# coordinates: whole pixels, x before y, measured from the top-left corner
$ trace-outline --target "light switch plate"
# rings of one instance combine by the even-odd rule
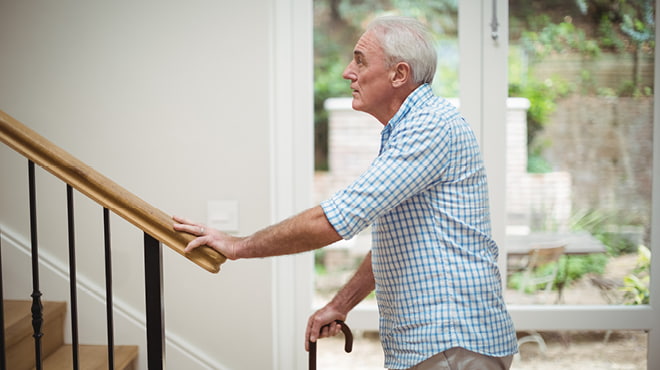
[[[212,201],[209,201],[207,205],[207,225],[212,228],[227,232],[237,232],[239,229],[239,205],[237,200],[216,200]]]

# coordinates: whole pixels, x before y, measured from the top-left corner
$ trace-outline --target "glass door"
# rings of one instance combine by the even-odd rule
[[[507,123],[507,247],[510,278],[509,303],[612,304],[627,303],[646,304],[649,298],[646,291],[634,290],[632,283],[647,276],[650,235],[653,134],[654,54],[654,1],[627,2],[615,9],[598,6],[600,2],[567,0],[547,2],[510,1],[509,95],[511,99],[510,119]],[[555,276],[551,283],[543,284],[544,276]]]
[[[509,305],[587,306],[602,305],[625,307],[649,305],[650,299],[650,262],[653,167],[655,3],[650,0],[613,3],[587,0],[528,1],[509,0],[508,110],[506,128],[506,230],[504,239],[507,269],[506,300]],[[542,352],[556,364],[553,349],[560,359],[570,359],[567,365],[580,360],[582,368],[598,368],[604,361],[634,368],[646,368],[647,334],[643,331],[614,331],[606,329],[607,321],[602,328],[569,334],[559,331],[528,331],[521,347],[522,364]],[[604,351],[594,358],[568,350],[561,343],[585,336],[603,343]]]
[[[314,203],[320,202],[351,182],[366,170],[378,153],[382,124],[370,115],[352,110],[350,82],[342,78],[342,72],[353,56],[352,51],[364,28],[372,18],[383,15],[400,15],[414,17],[427,24],[435,37],[439,58],[433,88],[436,94],[449,98],[456,103],[459,91],[458,8],[458,0],[436,0],[417,2],[402,0],[356,2],[345,0],[314,0],[314,34],[315,147]],[[319,344],[318,368],[353,369],[383,369],[383,354],[378,335],[378,313],[374,296],[367,298],[351,312],[347,321],[353,330],[364,334],[355,336],[354,351],[350,356],[342,353],[342,336],[326,339]],[[349,241],[342,241],[315,252],[314,293],[313,306],[317,308],[327,303],[352,275],[371,247],[371,230],[366,230]]]
[[[456,0],[440,0],[416,3],[405,1],[376,1],[358,4],[348,1],[318,1],[314,1],[315,21],[314,39],[315,43],[315,161],[314,195],[316,203],[327,198],[336,191],[349,184],[365,170],[378,153],[382,124],[367,114],[352,110],[350,82],[342,78],[342,72],[351,59],[353,47],[361,35],[365,26],[372,18],[383,15],[400,15],[416,17],[428,25],[436,38],[439,60],[433,88],[436,93],[457,102],[458,88],[459,53],[458,49],[457,18],[458,9]],[[332,296],[347,280],[371,247],[370,231],[366,230],[363,234],[350,241],[338,243],[315,252],[315,289],[318,305],[328,301]]]
[[[614,6],[591,0],[522,1],[466,0],[415,3],[396,1],[361,3],[314,0],[316,156],[315,201],[322,200],[361,171],[377,153],[379,124],[353,111],[341,96],[348,96],[347,83],[338,77],[349,59],[352,48],[368,18],[386,11],[426,19],[438,35],[440,62],[434,88],[438,94],[455,99],[479,136],[489,175],[493,232],[499,244],[506,300],[521,338],[521,353],[513,368],[608,368],[607,362],[626,368],[646,368],[648,342],[658,344],[657,314],[651,303],[650,264],[653,173],[655,6],[653,1],[623,1]],[[315,255],[315,306],[323,305],[345,281],[370,247],[368,234],[324,249]],[[319,352],[319,364],[342,369],[382,368],[382,356],[377,337],[377,310],[368,299],[348,316],[358,331],[371,334],[356,337],[355,349],[368,348],[359,356],[343,356],[340,339]],[[333,136],[350,129],[346,137]],[[345,126],[331,127],[334,121]]]

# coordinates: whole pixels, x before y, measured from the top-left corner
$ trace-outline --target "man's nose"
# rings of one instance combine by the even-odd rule
[[[354,81],[356,78],[356,76],[352,68],[353,61],[347,65],[342,74],[342,77],[345,79]]]

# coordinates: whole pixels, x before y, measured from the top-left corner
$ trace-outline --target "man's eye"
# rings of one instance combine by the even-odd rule
[[[356,57],[355,60],[357,64],[362,64],[363,62],[363,61],[362,57]]]

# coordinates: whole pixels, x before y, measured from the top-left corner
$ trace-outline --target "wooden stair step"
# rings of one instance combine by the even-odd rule
[[[5,334],[5,344],[8,368],[14,370],[24,370],[35,369],[34,341],[32,323],[31,301],[25,300],[4,300]],[[65,302],[42,301],[43,310],[42,341],[43,370],[69,370],[73,368],[72,345],[65,345],[63,332],[67,306]],[[79,345],[79,368],[87,370],[103,370],[108,369],[108,347],[104,345]],[[114,360],[115,370],[133,370],[137,369],[138,346],[129,346],[123,345],[114,347]]]
[[[79,368],[87,370],[108,370],[108,350],[106,345],[79,345]],[[72,349],[72,345],[64,345],[43,361],[43,370],[69,370],[73,368]],[[138,346],[114,346],[114,360],[115,370],[135,370],[137,366]]]
[[[35,348],[32,324],[31,301],[4,300],[5,320],[5,344],[7,365],[9,369],[28,369],[35,365],[35,357],[34,352]],[[63,330],[66,312],[66,302],[43,302],[43,322],[41,330],[43,334],[41,341],[42,355],[44,359],[64,344]]]
[[[9,347],[23,339],[24,337],[33,335],[31,306],[33,302],[24,300],[4,300],[5,318],[5,345]],[[54,302],[48,301],[42,303],[43,309],[43,319],[44,325],[55,318],[62,317],[66,314],[66,302]]]

